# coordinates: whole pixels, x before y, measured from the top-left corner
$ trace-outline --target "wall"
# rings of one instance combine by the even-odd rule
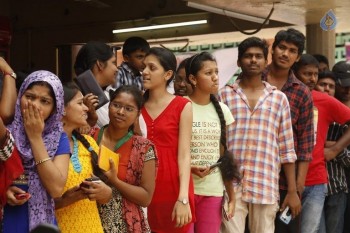
[[[3,16],[9,16],[10,14],[10,8],[9,1],[5,0],[0,0],[0,15]]]

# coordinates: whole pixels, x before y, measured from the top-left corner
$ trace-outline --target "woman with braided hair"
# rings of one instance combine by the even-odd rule
[[[65,111],[62,119],[64,131],[67,133],[69,139],[72,152],[69,165],[67,182],[64,188],[64,193],[61,198],[55,199],[56,209],[56,214],[58,225],[62,233],[68,232],[83,233],[87,232],[102,233],[103,230],[98,210],[97,203],[103,204],[108,202],[112,195],[112,191],[110,187],[103,182],[96,183],[89,181],[85,181],[85,179],[95,175],[99,175],[103,178],[102,174],[97,165],[97,155],[96,153],[99,149],[93,138],[87,135],[82,135],[75,130],[86,124],[88,107],[83,102],[83,96],[74,83],[68,83],[63,85]]]
[[[222,218],[221,208],[223,197],[223,190],[226,189],[229,198],[227,214],[228,218],[232,218],[234,213],[235,201],[232,181],[239,180],[239,173],[232,154],[227,153],[226,138],[226,126],[234,122],[234,119],[228,107],[218,101],[214,95],[217,93],[219,81],[217,64],[215,59],[210,53],[202,52],[202,53],[194,55],[188,60],[185,67],[187,80],[192,86],[193,92],[187,98],[192,101],[193,115],[192,135],[191,144],[191,171],[193,175],[195,195],[196,222],[192,224],[190,232],[219,232]],[[222,163],[217,167],[209,167],[219,161]]]

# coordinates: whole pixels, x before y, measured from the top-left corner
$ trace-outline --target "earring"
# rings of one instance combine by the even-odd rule
[[[62,115],[65,116],[66,116],[66,111],[64,111]]]

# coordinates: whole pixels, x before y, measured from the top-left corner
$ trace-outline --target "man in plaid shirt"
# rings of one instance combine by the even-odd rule
[[[294,63],[299,60],[304,50],[305,40],[305,36],[299,31],[292,28],[286,30],[282,30],[277,33],[272,48],[272,62],[263,73],[263,79],[283,92],[287,97],[290,105],[293,129],[294,145],[297,157],[296,166],[296,176],[297,190],[300,197],[304,190],[306,176],[309,164],[312,159],[312,153],[314,146],[313,106],[312,96],[308,88],[300,81],[296,78],[291,68]],[[283,223],[276,217],[275,223],[276,227],[275,233],[296,233],[300,232],[301,223],[299,215],[287,225]],[[288,193],[287,184],[283,169],[280,174],[280,205],[282,205],[285,197]]]
[[[242,70],[240,77],[233,85],[229,85],[220,90],[219,95],[222,102],[228,105],[235,119],[234,123],[228,126],[228,147],[236,157],[240,165],[242,176],[242,182],[235,187],[236,195],[236,208],[234,217],[229,221],[223,221],[221,232],[232,232],[243,233],[245,229],[245,219],[249,212],[249,228],[251,233],[274,233],[274,218],[278,210],[279,192],[279,174],[282,165],[288,181],[289,192],[282,207],[290,206],[293,217],[298,215],[301,208],[300,200],[297,194],[295,179],[295,168],[294,163],[296,159],[290,110],[287,96],[266,82],[262,81],[262,73],[266,66],[267,62],[268,47],[264,41],[254,36],[243,41],[238,48],[238,64]]]

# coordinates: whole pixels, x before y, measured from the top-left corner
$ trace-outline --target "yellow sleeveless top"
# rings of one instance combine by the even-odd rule
[[[86,198],[63,208],[56,210],[56,216],[58,225],[62,233],[103,233],[103,230],[98,210],[96,201],[91,201]],[[82,166],[82,169],[80,173],[74,172],[73,166],[71,162],[69,164],[68,176],[66,184],[64,190],[64,192],[73,187],[78,185],[87,178],[91,177],[93,172],[91,162],[91,154],[84,146],[79,140],[78,143],[78,154],[79,160]],[[89,142],[92,148],[98,153],[98,147],[94,139],[89,136],[85,135],[84,136]]]

